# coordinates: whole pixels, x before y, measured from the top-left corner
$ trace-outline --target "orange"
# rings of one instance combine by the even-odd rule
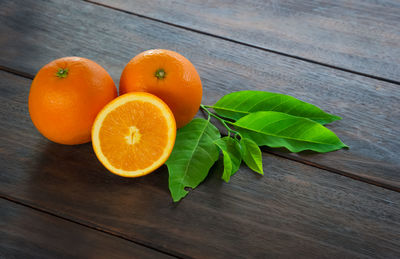
[[[94,122],[92,132],[92,142],[93,148],[97,157],[104,166],[110,171],[115,174],[126,177],[137,177],[150,173],[162,165],[168,158],[174,146],[176,134],[176,125],[174,117],[168,106],[160,99],[152,94],[141,92],[135,92],[122,95],[115,99],[104,107],[99,113]]]
[[[202,86],[200,78],[195,68],[191,62],[183,56],[173,51],[160,49],[144,51],[135,57],[127,64],[122,73],[120,80],[119,91],[120,95],[129,92],[147,92],[155,95],[162,99],[171,109],[175,117],[178,129],[191,121],[198,111],[202,97]]]
[[[91,129],[95,118],[98,112],[109,102],[117,96],[117,91],[112,79],[105,69],[93,61],[84,58],[76,57],[65,57],[53,61],[41,68],[35,77],[31,85],[29,96],[29,111],[31,119],[33,123],[40,133],[50,140],[58,143],[71,145],[89,142],[91,138]]]

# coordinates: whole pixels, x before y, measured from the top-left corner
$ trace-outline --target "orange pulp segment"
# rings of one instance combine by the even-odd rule
[[[111,172],[124,177],[138,177],[152,172],[165,163],[172,151],[175,142],[176,132],[176,123],[173,114],[167,105],[160,99],[152,94],[141,92],[132,92],[118,97],[105,106],[98,114],[93,125],[92,132],[92,144],[96,155],[102,164]]]

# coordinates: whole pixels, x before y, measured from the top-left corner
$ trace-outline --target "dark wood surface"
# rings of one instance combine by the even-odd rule
[[[0,71],[0,195],[8,200],[27,205],[23,210],[39,209],[39,216],[46,226],[77,225],[65,236],[82,233],[93,236],[95,244],[79,251],[85,252],[94,251],[108,241],[118,257],[129,257],[126,253],[138,247],[139,257],[161,252],[179,257],[209,258],[244,257],[302,257],[336,258],[347,257],[394,258],[400,256],[400,193],[400,160],[398,155],[400,143],[400,92],[397,84],[316,64],[181,28],[98,5],[81,1],[29,1],[2,1],[0,11],[0,68],[11,72]],[[173,204],[168,189],[168,176],[165,166],[149,176],[136,179],[126,179],[110,174],[97,160],[90,145],[66,146],[51,143],[39,134],[31,123],[27,109],[27,99],[32,76],[45,64],[56,58],[72,55],[93,59],[107,69],[117,84],[124,65],[136,54],[149,48],[165,48],[178,51],[190,59],[199,71],[204,87],[203,103],[212,104],[230,91],[250,89],[282,92],[315,104],[327,111],[342,116],[343,120],[329,125],[351,149],[325,154],[302,153],[297,155],[278,150],[264,149],[263,157],[265,176],[261,177],[242,167],[228,185],[220,180],[221,169],[217,164],[206,181],[179,203]],[[20,250],[28,255],[47,242],[50,233],[30,230],[33,234],[44,237],[42,242]],[[21,226],[11,222],[0,238],[8,238],[8,229],[19,229],[30,224],[29,216],[21,217]],[[56,249],[62,258],[63,250],[58,248],[69,241],[64,239],[42,252],[51,258]],[[118,246],[130,245],[118,253]]]
[[[397,85],[289,58],[177,28],[85,2],[76,2],[72,5],[62,1],[11,1],[2,8],[0,33],[10,36],[2,39],[3,50],[7,49],[0,57],[0,63],[9,68],[33,76],[43,65],[56,58],[69,55],[82,56],[92,59],[105,67],[117,84],[123,68],[132,57],[144,50],[152,48],[165,48],[178,51],[190,59],[198,69],[204,86],[203,104],[212,104],[225,94],[234,91],[252,89],[278,92],[288,94],[317,105],[329,112],[339,115],[344,119],[334,123],[330,126],[346,144],[350,146],[350,150],[342,150],[325,155],[305,153],[299,155],[270,150],[281,155],[336,172],[396,190],[400,190],[400,160],[398,156],[400,141],[398,137],[400,124],[400,91]]]
[[[108,6],[178,26],[207,33],[267,50],[279,52],[283,54],[314,61],[323,64],[400,82],[400,2],[396,0],[365,1],[351,0],[321,0],[315,1],[275,0],[271,1],[257,0],[224,1],[182,0],[173,1],[151,0],[127,1],[123,0],[88,0]]]
[[[269,154],[263,155],[265,177],[260,177],[244,167],[227,184],[219,180],[221,173],[217,166],[207,180],[180,203],[173,204],[167,188],[168,178],[165,167],[146,177],[135,179],[126,179],[111,174],[97,161],[90,144],[75,146],[63,146],[49,142],[35,130],[26,111],[26,100],[31,80],[0,71],[2,95],[0,101],[1,117],[1,142],[5,148],[1,151],[1,189],[4,196],[77,222],[115,234],[156,249],[180,256],[223,258],[227,256],[254,257],[263,255],[289,257],[296,255],[303,257],[317,256],[328,257],[393,257],[400,252],[399,242],[395,238],[400,235],[400,224],[399,193],[354,180]]]
[[[175,258],[126,240],[109,235],[48,214],[2,199],[0,199],[0,258],[7,258],[83,258]]]

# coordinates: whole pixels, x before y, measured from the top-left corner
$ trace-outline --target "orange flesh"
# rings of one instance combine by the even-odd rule
[[[162,116],[162,111],[157,107],[151,103],[140,101],[134,101],[123,104],[112,111],[105,117],[99,132],[100,147],[104,155],[108,160],[110,164],[116,168],[128,171],[134,171],[144,169],[150,166],[161,157],[168,142],[168,125],[165,117]]]

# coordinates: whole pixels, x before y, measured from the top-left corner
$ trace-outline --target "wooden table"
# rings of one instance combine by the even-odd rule
[[[88,1],[39,0],[0,1],[0,170],[0,233],[0,258],[42,258],[71,257],[94,258],[168,258],[263,258],[267,257],[308,258],[400,258],[400,2],[393,0],[374,1],[370,0],[270,1],[255,0],[231,1],[94,0]],[[203,103],[210,105],[227,93],[246,89],[270,91],[289,94],[344,118],[329,126],[351,148],[326,154],[305,152],[298,154],[267,148],[263,149],[264,176],[260,177],[243,166],[228,185],[220,179],[220,171],[215,166],[207,179],[179,203],[173,203],[168,191],[168,174],[165,166],[148,176],[136,179],[126,179],[111,174],[97,161],[90,144],[67,146],[52,143],[40,135],[31,123],[27,108],[27,98],[32,78],[42,66],[54,59],[65,56],[81,56],[94,60],[107,69],[117,85],[124,65],[139,52],[153,48],[163,48],[177,51],[190,59],[200,73],[204,88]]]

